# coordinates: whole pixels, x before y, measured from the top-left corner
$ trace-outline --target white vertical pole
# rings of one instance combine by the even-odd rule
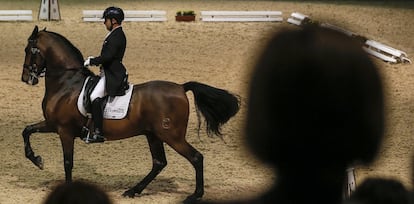
[[[50,10],[50,19],[53,20],[58,20],[62,19],[60,17],[60,12],[58,2],[58,0],[50,0],[50,8],[49,6]]]
[[[39,13],[39,17],[38,15],[39,20],[45,20],[49,21],[50,20],[49,11],[50,13],[49,6],[49,0],[41,0],[40,8]]]
[[[39,13],[39,20],[48,20],[46,21],[55,20],[60,20],[60,12],[58,2],[58,0],[41,0],[41,3]]]

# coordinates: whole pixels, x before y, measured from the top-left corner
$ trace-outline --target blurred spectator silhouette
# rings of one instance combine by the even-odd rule
[[[66,183],[66,182],[56,186],[52,192],[48,195],[43,204],[112,204],[112,201],[107,193],[96,185],[82,181],[75,181],[70,183]]]
[[[348,201],[344,203],[348,204],[410,204],[410,193],[400,181],[394,179],[388,178],[366,178],[356,189],[356,190]]]
[[[306,26],[301,29],[284,29],[273,36],[260,56],[253,72],[250,84],[246,128],[247,145],[258,158],[275,167],[276,183],[265,194],[250,200],[238,200],[221,203],[257,203],[300,204],[304,203],[327,204],[341,203],[347,166],[357,163],[366,164],[373,161],[381,145],[384,129],[384,103],[382,83],[378,68],[356,40],[336,31],[314,26]]]

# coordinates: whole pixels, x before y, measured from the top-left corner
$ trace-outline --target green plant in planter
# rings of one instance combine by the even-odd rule
[[[195,21],[195,16],[197,15],[193,12],[195,11],[189,10],[180,10],[182,11],[177,11],[176,14],[176,21],[185,21],[189,22],[191,21]]]
[[[192,10],[187,10],[189,11],[180,10],[182,11],[177,11],[176,14],[178,16],[194,16],[195,14],[196,13]]]

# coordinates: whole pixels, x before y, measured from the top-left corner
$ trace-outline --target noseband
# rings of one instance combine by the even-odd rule
[[[41,58],[42,57],[40,51],[40,49],[36,46],[37,40],[35,39],[33,40],[29,40],[29,44],[31,44],[30,52],[31,52],[30,60],[29,64],[24,64],[23,67],[24,69],[28,69],[29,71],[29,81],[38,80],[39,77],[43,77],[46,71],[46,67],[44,65],[40,65],[42,66],[40,72],[38,69],[39,67],[37,63],[36,62],[36,58],[39,54]]]

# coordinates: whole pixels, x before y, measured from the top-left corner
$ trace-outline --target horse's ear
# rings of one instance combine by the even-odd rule
[[[38,32],[38,28],[37,24],[34,28],[34,29],[30,37],[28,38],[30,39],[34,39],[36,36]]]
[[[42,30],[45,31],[46,31],[46,27]]]

